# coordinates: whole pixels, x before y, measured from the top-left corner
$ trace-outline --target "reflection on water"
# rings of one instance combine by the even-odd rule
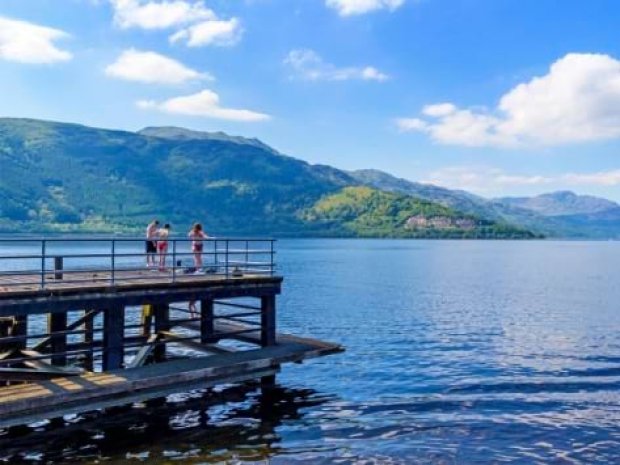
[[[257,388],[225,389],[226,403],[216,404],[214,394],[175,396],[167,405],[76,419],[67,427],[41,425],[38,432],[0,437],[0,455],[12,464],[30,460],[84,463],[132,463],[351,464],[620,464],[620,242],[297,240],[278,243],[278,265],[285,279],[277,320],[282,330],[343,343],[347,352],[284,368],[278,376],[279,388],[265,398]]]
[[[250,461],[263,460],[278,452],[281,439],[276,430],[284,422],[301,421],[304,409],[317,406],[329,399],[312,390],[288,389],[277,385],[263,390],[256,384],[249,383],[242,386],[231,386],[211,391],[196,391],[126,408],[68,417],[63,421],[53,421],[27,427],[13,428],[0,435],[0,461],[13,464],[72,462],[93,462],[102,460],[111,464],[132,461],[146,461],[150,463],[167,463],[171,460],[186,459],[188,463],[216,463],[233,459]]]

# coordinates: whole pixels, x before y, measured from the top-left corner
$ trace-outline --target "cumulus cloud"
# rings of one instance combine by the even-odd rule
[[[509,173],[502,169],[485,166],[449,166],[434,171],[428,174],[422,182],[458,189],[462,189],[483,194],[489,192],[501,191],[507,188],[530,186],[551,186],[555,188],[564,188],[578,186],[620,186],[620,170],[603,171],[591,173],[563,173],[552,175],[520,174]]]
[[[348,16],[364,14],[378,10],[385,9],[392,11],[404,4],[404,0],[326,0],[326,6],[335,10],[342,16]]]
[[[228,46],[236,44],[241,38],[243,31],[240,21],[236,18],[232,18],[228,20],[223,20],[215,19],[201,22],[180,30],[169,37],[172,43],[183,41],[190,47],[194,47],[210,45],[223,46]]]
[[[121,28],[138,28],[150,30],[163,29],[177,29],[170,37],[170,42],[183,42],[192,47],[211,45],[216,45],[220,46],[233,45],[239,41],[243,32],[240,20],[234,17],[226,20],[222,19],[212,10],[205,6],[204,1],[170,0],[153,1],[143,0],[110,0],[114,10],[114,23]]]
[[[8,18],[0,16],[0,59],[24,63],[31,63],[35,64],[60,62],[72,59],[72,54],[57,47],[54,41],[69,37],[64,31],[27,22]]]
[[[556,145],[616,138],[620,137],[620,62],[609,55],[571,53],[553,63],[546,74],[518,85],[502,96],[496,108],[491,110],[470,108],[459,108],[451,103],[428,105],[422,109],[423,118],[401,118],[396,120],[397,127],[404,131],[418,131],[426,133],[438,143],[471,146],[517,147],[531,145]]]
[[[203,2],[190,2],[182,0],[157,1],[129,0],[110,0],[114,10],[114,21],[120,28],[130,28],[135,27],[145,29],[165,29],[198,21],[204,20],[215,19],[216,17],[215,13],[205,6]]]
[[[121,79],[146,83],[167,84],[178,84],[193,80],[203,79],[214,80],[210,74],[199,72],[187,67],[181,63],[163,55],[150,51],[140,51],[132,48],[124,51],[115,62],[106,67],[105,71],[108,76]]]
[[[142,100],[137,102],[138,107],[144,109],[153,109],[168,113],[233,121],[246,122],[256,122],[269,120],[270,116],[266,114],[244,109],[240,109],[226,108],[221,106],[219,97],[215,92],[206,89],[195,94],[184,96],[180,96],[159,102],[152,100]]]
[[[284,62],[292,71],[294,76],[306,80],[322,80],[335,81],[354,80],[385,81],[390,77],[372,66],[358,67],[338,67],[332,64],[325,62],[315,51],[307,49],[298,49],[290,51]]]

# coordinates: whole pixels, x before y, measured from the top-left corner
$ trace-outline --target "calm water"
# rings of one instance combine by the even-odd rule
[[[466,464],[486,463],[620,464],[620,242],[487,242],[332,240],[280,241],[278,262],[285,279],[284,293],[279,300],[279,328],[343,343],[348,352],[285,368],[278,377],[278,388],[264,395],[255,386],[224,387],[216,392],[196,392],[170,397],[164,405],[68,418],[68,426],[39,425],[34,429],[0,436],[0,457],[10,463],[72,462],[77,463],[217,463]]]

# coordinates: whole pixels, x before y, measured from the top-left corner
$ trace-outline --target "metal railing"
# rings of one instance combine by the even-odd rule
[[[147,241],[141,238],[0,238],[0,292],[21,286],[31,289],[45,289],[60,284],[91,284],[115,286],[121,283],[140,281],[174,282],[187,279],[190,275],[207,275],[224,278],[232,278],[250,275],[255,276],[273,276],[275,272],[275,240],[268,238],[205,238],[198,241],[190,239],[170,238],[165,241],[154,241],[156,252],[147,252]]]

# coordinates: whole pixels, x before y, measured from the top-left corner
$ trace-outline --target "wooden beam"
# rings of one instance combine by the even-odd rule
[[[50,333],[50,337],[49,350],[51,354],[50,360],[53,365],[66,365],[66,355],[62,354],[66,351],[67,335],[62,332],[67,330],[67,312],[62,312],[60,313],[52,313],[48,314],[48,333]],[[58,332],[60,334],[53,334]]]
[[[92,311],[85,312],[84,316],[70,324],[66,326],[66,331],[71,331],[75,330],[81,326],[89,323],[101,310],[90,310]],[[49,336],[36,344],[31,348],[34,350],[40,351],[48,346],[53,341],[53,336]]]
[[[149,356],[153,351],[155,347],[161,336],[158,334],[152,334],[147,341],[145,346],[141,347],[130,363],[125,368],[136,368],[144,365]]]

